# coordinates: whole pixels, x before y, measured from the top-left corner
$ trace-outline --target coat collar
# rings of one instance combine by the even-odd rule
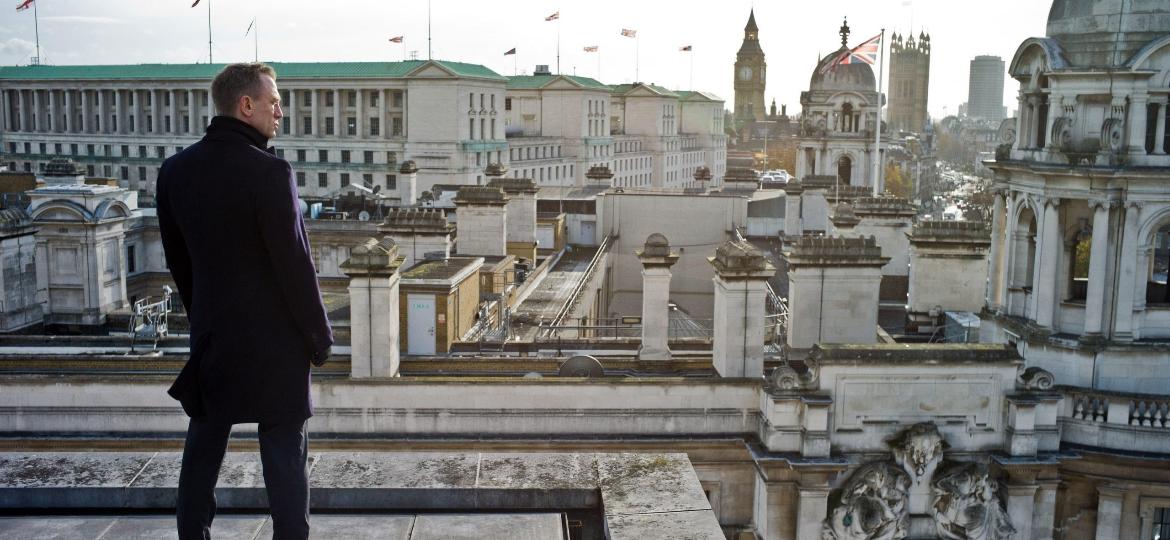
[[[205,139],[210,140],[234,142],[240,142],[251,145],[270,153],[275,153],[274,147],[267,147],[268,139],[256,129],[241,120],[228,116],[220,115],[213,117],[206,131]]]

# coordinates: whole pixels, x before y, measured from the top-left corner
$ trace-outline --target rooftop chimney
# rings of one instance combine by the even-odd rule
[[[394,377],[399,375],[399,268],[403,260],[398,254],[398,248],[390,237],[383,237],[380,241],[372,238],[351,250],[350,258],[341,265],[341,270],[350,277],[349,292],[350,299],[351,349],[351,378]]]
[[[671,272],[670,268],[679,258],[678,252],[671,252],[667,238],[659,233],[653,233],[647,238],[642,250],[637,250],[636,254],[643,265],[642,322],[642,340],[638,356],[644,360],[669,360],[671,356],[668,345],[669,323],[669,301]]]
[[[707,259],[715,269],[714,287],[715,293],[714,304],[713,366],[722,377],[761,377],[763,372],[764,320],[766,314],[767,280],[775,274],[775,267],[767,261],[759,250],[746,241],[729,241],[718,247],[715,256]]]

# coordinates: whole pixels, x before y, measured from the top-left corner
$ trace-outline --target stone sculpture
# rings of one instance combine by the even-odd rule
[[[893,540],[907,537],[909,517],[907,504],[910,479],[906,473],[888,463],[873,463],[862,466],[854,473],[842,488],[839,502],[831,513],[822,530],[822,540]]]
[[[995,540],[1011,538],[1015,530],[1001,501],[997,482],[991,479],[986,465],[978,463],[963,463],[948,470],[932,483],[935,500],[930,511],[935,520],[939,537],[946,540]]]
[[[943,451],[948,447],[933,423],[923,422],[914,425],[890,440],[894,459],[909,475],[915,485],[919,485],[929,480],[943,457]]]

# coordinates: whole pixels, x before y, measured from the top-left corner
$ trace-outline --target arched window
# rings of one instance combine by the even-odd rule
[[[842,155],[839,159],[837,165],[837,175],[840,182],[845,185],[850,185],[851,183],[852,162],[849,156]]]
[[[1042,75],[1039,78],[1040,93],[1038,95],[1038,100],[1036,124],[1037,128],[1037,142],[1036,147],[1042,149],[1046,147],[1047,128],[1049,109],[1048,78]]]
[[[852,132],[856,131],[856,127],[854,119],[853,108],[851,104],[847,102],[842,106],[841,117],[841,130],[845,132]]]
[[[1087,294],[1087,287],[1091,254],[1091,242],[1093,231],[1089,226],[1087,219],[1081,218],[1079,231],[1072,236],[1069,246],[1069,266],[1068,299],[1075,301],[1085,301]]]
[[[1008,284],[1009,288],[1009,311],[1012,316],[1026,316],[1027,295],[1031,293],[1035,266],[1036,248],[1036,234],[1037,226],[1034,212],[1029,208],[1023,208],[1019,214],[1013,236],[1010,240],[1011,252],[1011,265]]]
[[[1170,286],[1168,286],[1168,273],[1170,273],[1170,222],[1166,222],[1156,231],[1152,239],[1152,258],[1149,269],[1146,292],[1146,304],[1165,304],[1170,303]]]

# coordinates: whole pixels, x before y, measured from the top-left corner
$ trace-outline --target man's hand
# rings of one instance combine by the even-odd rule
[[[325,364],[329,357],[330,356],[331,346],[319,351],[315,351],[312,356],[311,361],[312,365],[316,367],[320,367]]]

